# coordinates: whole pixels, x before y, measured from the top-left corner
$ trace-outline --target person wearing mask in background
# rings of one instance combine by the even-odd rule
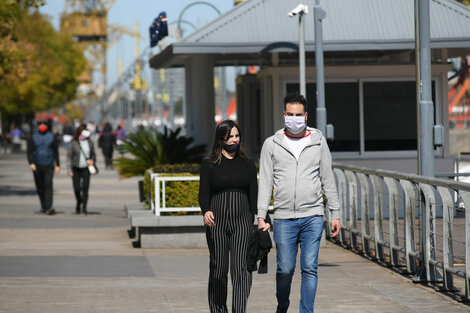
[[[123,128],[119,125],[115,131],[116,144],[118,148],[118,151],[118,152],[122,154],[121,150],[119,148],[123,143],[123,139],[126,137],[126,133],[125,129],[121,129]]]
[[[63,127],[62,136],[63,141],[65,150],[66,149],[68,149],[69,144],[73,138],[75,132],[71,122],[67,120]]]
[[[255,165],[246,155],[240,144],[242,137],[238,125],[230,120],[225,120],[217,126],[211,155],[201,163],[200,178],[199,201],[206,230],[206,238],[210,254],[210,270],[208,292],[209,307],[211,313],[227,313],[227,276],[230,263],[230,269],[232,285],[232,313],[245,313],[252,282],[252,273],[247,270],[247,252],[250,236],[253,230],[254,218],[257,199],[257,173]]]
[[[272,136],[266,139],[263,145],[260,158],[260,172],[258,202],[258,227],[266,230],[270,230],[270,224],[265,220],[272,193],[274,202],[274,240],[276,244],[277,262],[276,283],[277,313],[287,312],[290,303],[289,298],[299,244],[301,251],[300,257],[301,273],[301,296],[299,308],[301,313],[313,313],[317,282],[318,255],[324,224],[324,196],[326,200],[326,207],[331,211],[331,237],[335,236],[341,231],[339,205],[333,172],[331,156],[326,140],[320,131],[306,126],[307,116],[306,108],[308,103],[303,96],[297,93],[290,93],[284,97],[284,108],[285,128],[278,131]]]
[[[68,173],[72,178],[73,185],[76,202],[76,206],[75,213],[79,215],[82,211],[86,216],[88,212],[87,210],[88,194],[90,180],[90,173],[88,169],[88,165],[93,165],[96,161],[96,156],[93,143],[90,139],[91,132],[87,128],[87,127],[84,123],[78,127],[67,151],[67,161]]]
[[[112,169],[112,160],[114,147],[116,143],[116,139],[114,134],[112,132],[112,128],[110,124],[111,123],[106,123],[104,126],[102,134],[100,136],[99,141],[99,145],[102,150],[105,161],[106,169]]]
[[[60,164],[58,148],[59,144],[56,137],[50,130],[51,121],[39,120],[37,123],[37,131],[34,132],[28,142],[27,149],[27,156],[30,167],[33,173],[37,193],[39,197],[41,206],[41,213],[51,215],[55,213],[55,211],[52,207],[53,201],[53,180],[54,172],[59,175],[60,169]]]

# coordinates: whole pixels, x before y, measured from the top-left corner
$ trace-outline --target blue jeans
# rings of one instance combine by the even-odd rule
[[[274,228],[274,240],[276,244],[277,260],[276,285],[276,295],[278,302],[277,313],[282,313],[287,312],[290,303],[289,298],[291,287],[292,278],[294,273],[299,242],[300,243],[301,253],[300,257],[302,278],[301,281],[301,288],[300,313],[314,312],[314,303],[317,285],[317,275],[318,255],[323,227],[324,217],[319,215],[295,219],[275,219],[273,224]]]

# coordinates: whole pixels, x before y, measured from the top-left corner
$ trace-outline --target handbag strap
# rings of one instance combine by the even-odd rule
[[[78,141],[79,146],[82,153],[86,160],[90,160],[92,158],[87,158],[87,157],[84,151],[81,146],[80,141]],[[91,152],[91,147],[90,150]]]

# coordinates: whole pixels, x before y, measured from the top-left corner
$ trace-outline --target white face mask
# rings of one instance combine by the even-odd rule
[[[88,138],[90,135],[90,131],[87,130],[83,130],[81,133],[81,134],[84,138]]]
[[[301,132],[306,128],[305,117],[303,116],[285,116],[285,127],[289,132],[293,134],[297,134]]]

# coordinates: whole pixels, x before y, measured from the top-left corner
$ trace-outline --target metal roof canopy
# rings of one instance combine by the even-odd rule
[[[281,58],[298,52],[298,20],[288,18],[287,13],[298,4],[298,0],[249,0],[238,5],[215,20],[186,37],[182,41],[171,44],[160,53],[151,58],[150,65],[154,68],[184,66],[184,60],[191,55],[198,54],[214,55],[215,65],[232,65],[271,64],[271,53],[278,52]],[[363,56],[365,51],[375,51],[380,55],[398,52],[395,50],[414,50],[414,1],[406,0],[323,0],[320,5],[328,13],[323,22],[325,62],[330,53],[343,51],[350,56]],[[430,0],[431,30],[431,48],[436,49],[448,49],[448,58],[470,53],[470,9],[453,0]],[[305,18],[307,59],[309,52],[315,52],[313,13]],[[304,0],[303,3],[313,8],[316,0]]]

